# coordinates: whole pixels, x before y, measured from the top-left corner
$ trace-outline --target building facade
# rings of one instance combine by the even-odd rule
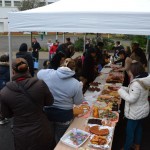
[[[8,12],[13,12],[18,11],[18,6],[21,4],[19,3],[23,0],[0,0],[0,32],[8,32]],[[41,4],[42,3],[44,2],[47,6],[47,4],[50,4],[59,0],[41,0]]]

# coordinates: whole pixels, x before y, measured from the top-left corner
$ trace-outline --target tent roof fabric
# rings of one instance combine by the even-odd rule
[[[58,32],[64,32],[99,33],[125,34],[144,35],[150,35],[150,10],[149,8],[150,4],[150,0],[61,0],[52,4],[37,8],[29,10],[18,12],[11,12],[8,14],[9,24],[9,32],[24,31],[36,31],[43,32],[41,31]]]

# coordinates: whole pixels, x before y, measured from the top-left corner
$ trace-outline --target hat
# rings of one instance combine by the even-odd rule
[[[24,73],[28,71],[28,65],[27,61],[23,58],[17,58],[13,61],[12,65],[12,69],[16,71],[18,73]]]

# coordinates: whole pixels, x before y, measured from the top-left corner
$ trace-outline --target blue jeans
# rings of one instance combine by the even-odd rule
[[[131,146],[134,144],[140,145],[142,140],[142,124],[143,120],[142,119],[140,120],[135,120],[127,119],[127,123],[126,134],[126,141],[124,146],[124,150],[130,150]]]

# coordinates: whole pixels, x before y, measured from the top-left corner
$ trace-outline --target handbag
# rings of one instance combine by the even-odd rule
[[[39,68],[39,64],[38,61],[34,61],[34,69],[38,69]]]

